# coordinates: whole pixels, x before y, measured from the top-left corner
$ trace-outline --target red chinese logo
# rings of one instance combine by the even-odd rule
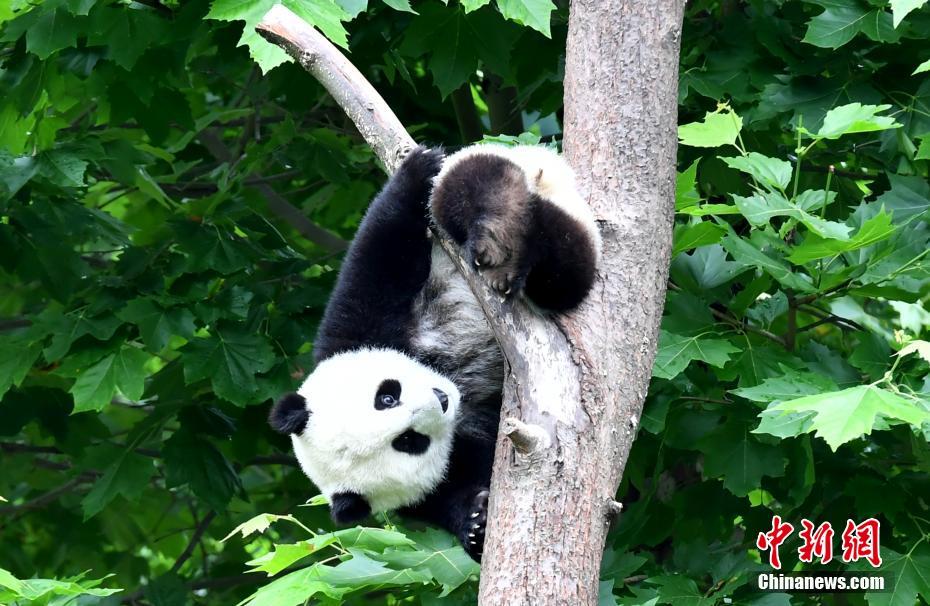
[[[874,518],[870,518],[857,525],[853,520],[847,520],[846,526],[842,536],[842,560],[847,563],[856,561],[863,557],[874,567],[879,567],[882,562],[879,545],[880,527],[879,521]]]
[[[776,569],[781,569],[781,564],[779,554],[779,547],[787,538],[793,532],[794,528],[790,523],[782,523],[780,516],[776,515],[772,517],[772,529],[766,533],[759,532],[756,543],[759,550],[762,551],[769,550],[769,562],[772,567]]]
[[[870,518],[858,524],[848,519],[842,535],[842,562],[849,563],[864,559],[877,569],[882,563],[880,552],[880,522],[874,518]],[[817,557],[823,565],[829,563],[833,558],[833,546],[834,530],[828,521],[817,526],[809,520],[801,519],[802,530],[798,534],[803,543],[798,549],[800,562],[811,563]],[[769,551],[769,563],[772,568],[781,569],[779,548],[794,531],[794,525],[784,521],[776,514],[772,519],[772,528],[767,532],[758,533],[756,544],[759,551]]]

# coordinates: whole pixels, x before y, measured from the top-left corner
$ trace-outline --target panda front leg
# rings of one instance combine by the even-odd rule
[[[340,352],[357,348],[361,345],[401,348],[407,343],[406,328],[413,320],[410,316],[413,301],[420,292],[429,275],[431,260],[431,243],[428,237],[429,215],[428,206],[434,178],[440,169],[443,158],[442,150],[417,147],[411,151],[369,207],[348,250],[314,343],[314,356],[318,361]]]

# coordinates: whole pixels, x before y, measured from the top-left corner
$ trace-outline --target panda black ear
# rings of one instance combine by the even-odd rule
[[[361,521],[371,514],[371,507],[361,495],[353,492],[341,492],[332,495],[330,499],[331,516],[334,522],[341,525],[353,524]]]
[[[310,414],[306,407],[306,401],[304,397],[296,393],[290,393],[279,399],[272,408],[269,417],[269,423],[274,430],[285,435],[301,433],[306,427]]]

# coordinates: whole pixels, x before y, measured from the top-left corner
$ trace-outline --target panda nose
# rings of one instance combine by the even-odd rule
[[[446,393],[434,387],[433,391],[439,401],[441,407],[444,414],[448,410],[448,397]]]

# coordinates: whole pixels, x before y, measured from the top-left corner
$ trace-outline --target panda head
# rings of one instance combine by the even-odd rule
[[[321,362],[296,393],[284,395],[271,410],[270,424],[278,432],[291,435],[294,451],[304,472],[330,501],[333,519],[339,523],[354,523],[374,512],[386,511],[418,503],[440,483],[445,474],[451,450],[460,397],[459,391],[449,379],[398,351],[386,349],[363,349],[335,355]]]

